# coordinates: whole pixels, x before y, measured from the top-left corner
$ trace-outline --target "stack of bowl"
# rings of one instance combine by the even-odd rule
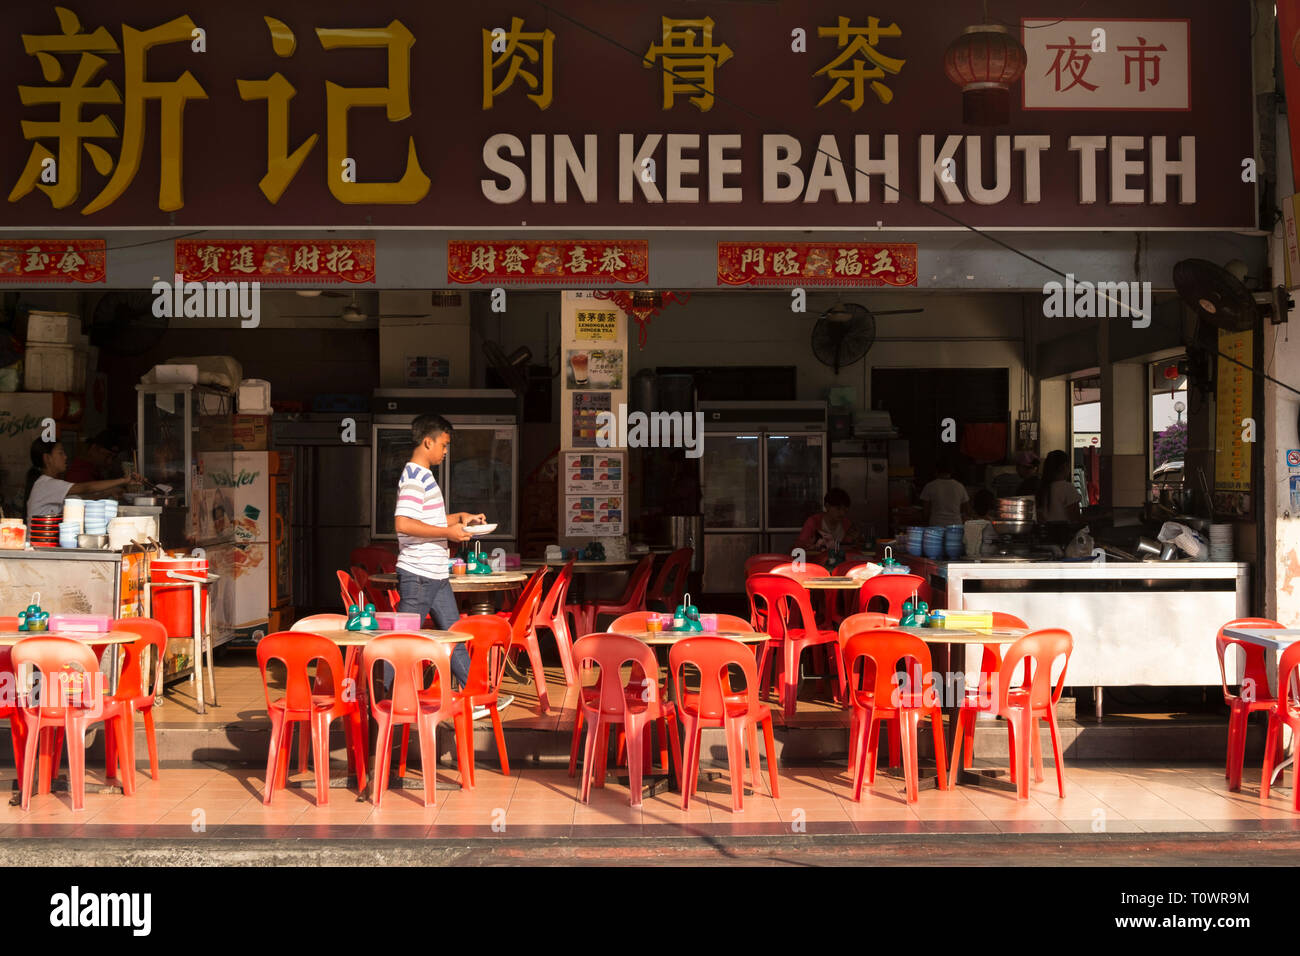
[[[995,533],[1017,535],[1027,533],[1032,528],[1035,518],[1036,502],[1034,496],[1023,496],[998,499],[992,519]]]
[[[905,546],[908,553],[916,555],[922,555],[924,527],[916,526],[908,529]]]
[[[69,520],[65,517],[58,525],[58,543],[61,548],[76,548],[78,545],[77,539],[81,532],[82,524]]]
[[[1210,545],[1209,560],[1215,562],[1233,562],[1233,549],[1232,524],[1211,524],[1209,530]]]
[[[924,529],[923,540],[923,555],[928,558],[935,559],[944,558],[944,526],[929,526]]]
[[[107,531],[107,502],[103,500],[92,500],[85,503],[84,533],[88,535],[105,535]],[[114,502],[114,517],[116,514],[116,503]]]
[[[960,558],[964,551],[964,524],[946,525],[944,537],[944,551],[949,559]]]
[[[61,514],[34,516],[31,520],[31,525],[29,538],[33,547],[53,548],[59,546],[59,527],[61,520]]]

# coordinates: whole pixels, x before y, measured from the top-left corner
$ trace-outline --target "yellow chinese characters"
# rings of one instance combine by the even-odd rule
[[[839,97],[852,86],[852,93],[839,101],[855,113],[864,103],[865,85],[870,80],[870,87],[882,103],[889,104],[895,95],[881,80],[888,74],[897,75],[907,61],[885,56],[875,48],[882,38],[901,38],[902,32],[896,23],[882,28],[878,17],[868,17],[868,25],[864,27],[850,26],[850,18],[841,16],[836,27],[818,27],[818,37],[835,37],[841,52],[836,58],[816,72],[815,76],[825,75],[835,81],[831,89],[816,106],[820,107]]]
[[[123,57],[125,98],[109,79],[93,87],[88,84],[107,62],[93,53],[119,51],[118,45],[104,27],[86,35],[73,11],[56,6],[61,35],[23,35],[24,51],[37,57],[45,80],[52,84],[66,77],[57,55],[80,53],[77,67],[68,86],[19,86],[22,105],[57,104],[58,119],[47,122],[23,121],[23,137],[35,141],[25,167],[7,199],[15,203],[37,186],[48,195],[54,208],[66,208],[80,196],[80,147],[84,147],[99,174],[112,176],[98,195],[81,211],[88,216],[119,199],[138,172],[145,136],[145,104],[150,100],[160,101],[160,167],[159,208],[167,212],[183,208],[183,113],[189,100],[208,98],[204,89],[188,70],[172,81],[145,80],[147,52],[156,45],[190,41],[196,25],[187,15],[143,32],[123,25],[121,53]],[[82,120],[83,106],[123,104],[122,144],[116,163],[100,145],[83,141],[92,138],[118,138],[117,126],[106,116]],[[57,140],[57,160],[41,139]]]
[[[643,67],[652,68],[656,59],[662,60],[663,84],[662,109],[667,110],[673,108],[676,94],[690,94],[689,101],[702,112],[710,110],[714,102],[714,76],[716,69],[726,63],[733,55],[731,49],[725,44],[715,46],[712,38],[714,22],[711,18],[695,19],[676,19],[662,17],[662,44],[651,44],[643,60]]]
[[[483,48],[482,109],[491,109],[497,96],[511,87],[518,78],[533,92],[527,95],[542,111],[550,107],[552,100],[554,32],[548,29],[536,34],[523,32],[523,19],[513,16],[510,30],[482,30]],[[505,65],[507,73],[500,82],[494,85],[494,73]],[[540,76],[524,68],[525,60],[536,67],[540,62]]]

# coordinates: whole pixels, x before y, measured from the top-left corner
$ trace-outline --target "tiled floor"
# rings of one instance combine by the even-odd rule
[[[852,801],[850,776],[838,767],[781,768],[779,799],[749,793],[742,813],[733,813],[725,773],[713,792],[701,791],[684,812],[675,792],[647,798],[640,810],[630,807],[627,787],[613,777],[585,806],[576,800],[577,784],[564,769],[524,769],[507,778],[488,765],[480,763],[475,791],[440,790],[435,807],[424,808],[422,790],[389,790],[380,809],[350,790],[332,789],[327,806],[316,807],[310,774],[293,778],[307,786],[277,792],[272,807],[263,806],[261,770],[165,769],[157,782],[141,771],[135,796],[88,792],[84,811],[73,812],[67,792],[34,796],[28,812],[16,806],[0,806],[0,839],[37,836],[98,837],[122,836],[315,838],[616,837],[812,834],[1182,833],[1300,831],[1300,815],[1291,810],[1291,790],[1276,790],[1266,803],[1258,798],[1259,771],[1247,770],[1243,791],[1229,795],[1220,766],[1144,766],[1085,764],[1067,766],[1067,798],[1058,797],[1050,765],[1044,783],[1034,785],[1029,802],[1019,802],[1013,793],[968,787],[951,791],[923,790],[917,803],[907,804],[900,780],[881,775],[860,803]],[[443,769],[438,777],[453,785],[458,775]],[[92,784],[103,783],[102,770],[90,772]]]

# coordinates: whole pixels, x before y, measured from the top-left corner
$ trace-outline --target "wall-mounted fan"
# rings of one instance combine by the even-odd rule
[[[822,313],[813,329],[811,341],[814,355],[824,364],[833,368],[837,375],[840,370],[861,360],[874,344],[876,336],[875,315],[919,313],[924,309],[906,309],[882,311],[874,313],[858,303],[843,303],[834,306]]]
[[[1255,293],[1245,286],[1246,270],[1244,263],[1230,262],[1226,268],[1204,259],[1184,259],[1175,264],[1173,275],[1174,284],[1180,296],[1201,320],[1222,331],[1241,332],[1254,329],[1262,315],[1270,316],[1275,325],[1286,322],[1290,304],[1286,290],[1279,286],[1267,292]]]

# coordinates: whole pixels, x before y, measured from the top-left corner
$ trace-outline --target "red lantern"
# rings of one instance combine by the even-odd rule
[[[949,47],[945,54],[945,70],[949,78],[963,90],[963,121],[968,124],[989,126],[1007,124],[1010,119],[1010,88],[1023,77],[1028,56],[1020,41],[1004,27],[988,23],[969,27]]]

